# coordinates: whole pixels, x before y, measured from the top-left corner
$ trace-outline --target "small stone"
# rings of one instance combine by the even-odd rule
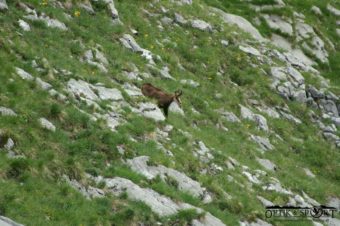
[[[256,158],[257,161],[266,169],[270,171],[275,171],[277,169],[276,165],[269,160],[268,159],[264,159]]]
[[[100,86],[95,86],[94,89],[96,89],[98,92],[98,96],[103,100],[112,100],[114,101],[123,100],[123,97],[121,93],[118,89],[112,88],[108,88]]]
[[[315,178],[315,175],[307,168],[303,168],[304,172],[305,170],[306,175],[312,178]]]
[[[259,136],[251,135],[251,139],[257,143],[261,148],[263,151],[272,150],[274,149],[273,145],[270,142],[268,138],[261,137]]]
[[[20,223],[15,222],[12,220],[6,217],[2,216],[0,216],[0,225],[3,226],[25,226],[22,224],[18,224]],[[0,10],[1,8],[1,0],[0,1]]]
[[[191,24],[192,27],[203,31],[212,32],[212,30],[213,30],[211,25],[208,23],[202,20],[196,19],[197,20],[193,20],[192,19]]]
[[[178,102],[172,102],[169,107],[169,111],[172,112],[177,113],[181,115],[184,115],[184,111],[183,110],[177,103]]]
[[[190,79],[186,80],[187,79],[183,79],[179,81],[181,82],[179,83],[183,84],[188,85],[194,88],[196,88],[201,85],[199,83],[194,81]]]
[[[161,20],[162,24],[167,25],[169,25],[173,23],[173,20],[171,18],[167,17],[165,17],[161,18]]]
[[[8,6],[7,5],[6,0],[0,0],[0,10],[8,10]]]
[[[261,53],[256,49],[250,46],[249,47],[241,46],[240,44],[239,49],[246,53],[256,56],[261,56]]]
[[[27,80],[32,80],[34,79],[32,75],[23,70],[23,69],[16,67],[15,70],[16,68],[16,72],[22,79]]]
[[[260,196],[257,196],[257,197],[263,205],[264,207],[268,207],[273,206],[275,205],[270,201]]]
[[[225,40],[221,40],[221,44],[226,47],[229,45],[229,41]]]
[[[4,146],[5,149],[9,151],[13,149],[11,148],[13,148],[15,144],[13,140],[10,138],[9,137],[5,145]]]
[[[1,107],[0,105],[0,114],[3,116],[17,116],[17,114],[11,109],[5,107]]]
[[[340,10],[336,9],[336,8],[329,4],[328,3],[327,8],[329,11],[330,12],[334,15],[336,16],[340,16]]]
[[[280,17],[276,15],[263,15],[263,17],[267,23],[270,28],[274,30],[278,30],[277,29],[286,34],[290,36],[294,35],[293,34],[293,29],[292,25],[288,22],[284,20]]]
[[[48,90],[52,88],[52,85],[46,82],[45,82],[39,78],[35,78],[37,79],[35,80],[37,84],[40,88],[44,90]]]
[[[30,31],[31,29],[29,24],[23,20],[19,19],[18,21],[19,25],[22,29],[22,30],[26,31]]]
[[[315,6],[312,6],[311,11],[317,15],[321,16],[322,14],[322,13],[319,7]]]
[[[188,22],[183,16],[177,13],[175,13],[175,22],[183,25],[187,24]]]
[[[49,130],[53,132],[57,131],[56,130],[56,127],[49,121],[45,118],[41,118],[40,117],[39,122],[42,128]]]

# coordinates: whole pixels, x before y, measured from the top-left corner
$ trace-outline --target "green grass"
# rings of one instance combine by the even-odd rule
[[[142,187],[148,187],[179,202],[185,202],[201,208],[217,217],[230,226],[242,220],[252,221],[258,218],[264,219],[264,209],[255,196],[259,194],[281,205],[288,201],[288,196],[271,192],[264,192],[258,185],[250,188],[239,186],[248,182],[241,173],[243,169],[228,170],[224,162],[231,156],[252,169],[263,169],[254,159],[258,157],[269,159],[279,167],[278,172],[268,172],[268,176],[279,178],[283,186],[301,195],[303,191],[324,205],[327,198],[340,194],[339,152],[321,137],[317,129],[310,121],[307,108],[297,103],[288,103],[270,89],[270,81],[261,69],[268,71],[271,65],[263,64],[239,50],[239,41],[250,37],[236,28],[222,23],[218,17],[207,13],[207,5],[214,6],[245,17],[251,21],[257,15],[245,1],[197,1],[191,6],[175,6],[165,0],[150,6],[151,1],[114,1],[124,25],[113,26],[106,8],[101,3],[93,3],[97,15],[90,15],[75,5],[70,9],[63,10],[50,5],[42,6],[38,0],[31,2],[37,10],[65,23],[68,28],[67,32],[47,27],[44,23],[27,21],[31,24],[32,32],[22,32],[16,22],[26,14],[15,6],[15,2],[8,2],[10,12],[1,13],[0,50],[0,104],[15,110],[19,117],[0,117],[0,127],[6,135],[14,140],[16,153],[26,158],[10,159],[0,150],[0,213],[26,225],[134,225],[140,222],[152,225],[157,223],[184,225],[203,215],[191,210],[182,211],[175,215],[163,218],[158,217],[143,203],[129,201],[125,195],[88,200],[61,180],[63,175],[85,182],[84,174],[127,178]],[[91,121],[86,114],[80,113],[79,108],[90,114],[96,113],[96,109],[70,99],[66,102],[60,101],[39,88],[34,81],[24,81],[15,74],[14,67],[19,67],[53,85],[55,89],[66,95],[64,88],[69,79],[81,79],[93,84],[100,82],[106,86],[121,89],[120,82],[131,82],[123,75],[122,70],[131,70],[131,62],[142,72],[154,75],[146,80],[170,92],[179,88],[183,90],[183,107],[186,116],[171,114],[165,122],[158,123],[135,114],[124,108],[121,113],[126,121],[113,132],[107,128],[103,120]],[[163,181],[158,178],[150,181],[128,168],[120,159],[132,158],[141,155],[150,156],[150,162],[179,170],[202,184],[214,197],[214,201],[208,205],[184,192],[179,192],[175,181],[171,179]],[[258,130],[254,122],[231,123],[221,118],[215,110],[222,108],[240,115],[239,104],[246,105],[249,99],[255,99],[271,107],[288,105],[294,115],[302,120],[304,124],[296,125],[286,120],[267,118],[271,133],[267,134]],[[325,9],[326,4],[318,1],[286,1],[291,7],[281,11],[280,15],[289,16],[295,10],[306,14],[306,20],[333,42],[338,50],[338,41],[332,25],[328,31],[326,25],[336,21]],[[161,79],[158,73],[149,68],[145,59],[122,46],[118,40],[124,33],[130,33],[129,27],[140,31],[135,38],[140,45],[161,57],[162,61],[157,63],[158,69],[167,65],[176,81]],[[145,9],[152,13],[161,13],[159,6],[163,6],[170,10],[164,15],[172,18],[176,11],[188,19],[198,18],[209,22],[221,32],[207,33],[196,30],[188,26],[164,26],[164,32],[157,28],[158,17],[150,17],[140,9]],[[204,142],[214,156],[214,162],[225,170],[214,175],[200,173],[210,164],[201,163],[193,154],[199,140]],[[103,73],[80,60],[85,51],[94,48],[98,45],[109,61],[108,74]],[[335,51],[330,54],[330,64],[319,66],[322,75],[331,80],[332,90],[338,94],[339,54]],[[175,157],[169,157],[158,148],[154,139],[156,128],[161,129],[168,124],[175,126],[169,135],[170,140],[161,140],[162,145],[173,153]],[[262,154],[256,150],[258,146],[249,139],[249,134],[268,136],[276,148],[272,151]],[[58,128],[54,133],[41,129],[37,120],[44,116]],[[319,5],[325,16],[316,19],[309,10],[312,5]],[[199,89],[178,83],[182,79],[191,79],[200,83]],[[124,94],[125,100],[133,107],[146,98],[131,98]],[[305,166],[318,176],[314,179],[307,178],[302,170]],[[307,84],[320,85],[309,73],[304,73]],[[259,30],[267,38],[272,32],[264,25],[259,25]],[[67,20],[63,12],[73,15],[75,10],[80,10],[80,16]],[[122,157],[118,152],[117,146],[123,144],[126,151]],[[110,101],[100,102],[103,112],[107,111]],[[274,1],[261,0],[252,2],[258,5],[270,4]],[[57,73],[53,69],[72,71],[68,76]],[[228,128],[228,133],[215,127],[219,122]],[[220,43],[221,39],[230,40],[230,45],[224,48]],[[34,59],[42,70],[38,71],[31,66]],[[232,175],[238,183],[229,183],[226,178]],[[279,225],[294,225],[290,222],[270,222]],[[181,131],[189,132],[192,137],[185,136]],[[233,198],[229,201],[224,193],[230,194]],[[216,98],[215,93],[220,93],[223,98]],[[275,133],[282,137],[283,142],[276,137]],[[179,62],[186,70],[179,69]],[[251,63],[262,66],[254,68]],[[191,107],[200,113],[193,113]],[[304,140],[299,143],[295,138]]]

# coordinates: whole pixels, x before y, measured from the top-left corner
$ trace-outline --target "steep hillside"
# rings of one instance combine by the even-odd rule
[[[308,207],[324,205],[339,209],[340,179],[340,76],[340,2],[311,0],[153,0],[146,1],[123,0],[27,0],[0,0],[0,225],[60,225],[264,225],[340,225],[340,216],[291,220],[280,220],[265,217],[266,205]],[[143,83],[151,83],[172,95],[177,90],[183,90],[181,107],[174,101],[170,106],[167,119],[154,100],[143,96],[140,89]]]

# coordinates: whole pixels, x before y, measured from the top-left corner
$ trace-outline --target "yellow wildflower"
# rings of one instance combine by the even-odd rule
[[[80,11],[76,10],[74,13],[75,18],[76,17],[79,17],[80,15]]]
[[[46,6],[48,4],[48,0],[43,0],[41,4],[41,5]]]

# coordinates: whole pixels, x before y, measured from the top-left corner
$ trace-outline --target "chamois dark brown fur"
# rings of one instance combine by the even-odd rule
[[[168,114],[168,109],[170,105],[173,101],[177,102],[179,106],[181,106],[181,102],[179,98],[182,94],[182,92],[181,90],[177,90],[174,94],[170,94],[165,92],[149,83],[145,83],[144,85],[143,83],[141,90],[144,96],[152,98],[157,100],[157,104],[159,108],[163,109],[164,113],[167,118]]]

